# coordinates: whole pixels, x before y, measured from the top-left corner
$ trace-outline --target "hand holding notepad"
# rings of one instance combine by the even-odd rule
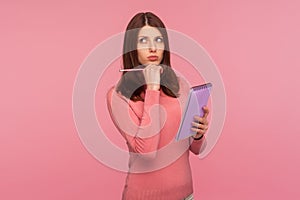
[[[210,94],[210,91],[212,87],[212,83],[209,83],[205,84],[193,87],[190,89],[188,97],[182,117],[181,123],[178,132],[176,136],[176,140],[178,141],[194,135],[197,133],[191,130],[192,126],[192,122],[194,121],[194,116],[198,116],[203,117],[204,113],[202,109],[203,107],[207,105]]]

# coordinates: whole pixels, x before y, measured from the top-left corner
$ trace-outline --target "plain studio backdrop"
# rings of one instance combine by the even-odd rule
[[[300,137],[299,118],[300,112],[299,75],[300,17],[298,1],[270,0],[254,0],[157,1],[145,1],[137,0],[121,1],[111,0],[106,2],[93,0],[63,1],[54,0],[50,1],[7,1],[0,1],[0,53],[1,57],[0,86],[1,95],[0,158],[0,199],[10,200],[25,199],[35,200],[42,199],[77,200],[120,199],[126,174],[110,168],[101,163],[88,152],[82,143],[77,132],[72,113],[72,92],[77,73],[83,61],[96,46],[114,35],[124,31],[131,17],[138,12],[151,11],[158,15],[170,29],[176,30],[189,36],[204,47],[215,62],[222,77],[226,91],[226,119],[222,133],[214,149],[203,160],[191,155],[195,195],[195,199],[211,200],[300,199],[299,183],[300,175]],[[106,110],[97,110],[98,115],[105,114]],[[106,102],[98,100],[97,108]],[[119,73],[115,73],[112,77],[117,81]],[[173,60],[176,67],[176,55]],[[102,97],[97,91],[97,97]],[[183,70],[184,65],[178,67]]]

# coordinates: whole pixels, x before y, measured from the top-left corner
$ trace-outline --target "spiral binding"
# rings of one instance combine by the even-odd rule
[[[192,87],[193,90],[197,90],[210,89],[212,87],[212,83],[208,83],[201,85]]]

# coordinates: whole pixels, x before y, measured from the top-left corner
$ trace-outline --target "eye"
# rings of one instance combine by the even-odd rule
[[[143,37],[139,39],[139,43],[147,43],[147,38],[145,37]]]
[[[163,38],[161,37],[157,37],[156,40],[156,42],[161,43],[163,42]]]

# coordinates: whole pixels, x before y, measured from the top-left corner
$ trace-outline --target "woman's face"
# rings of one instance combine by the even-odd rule
[[[146,25],[140,29],[139,34],[138,32],[137,47],[138,59],[140,63],[144,65],[151,64],[159,65],[161,62],[163,58],[164,48],[165,47],[164,42],[164,38],[163,38],[161,33],[160,32],[157,28]]]

